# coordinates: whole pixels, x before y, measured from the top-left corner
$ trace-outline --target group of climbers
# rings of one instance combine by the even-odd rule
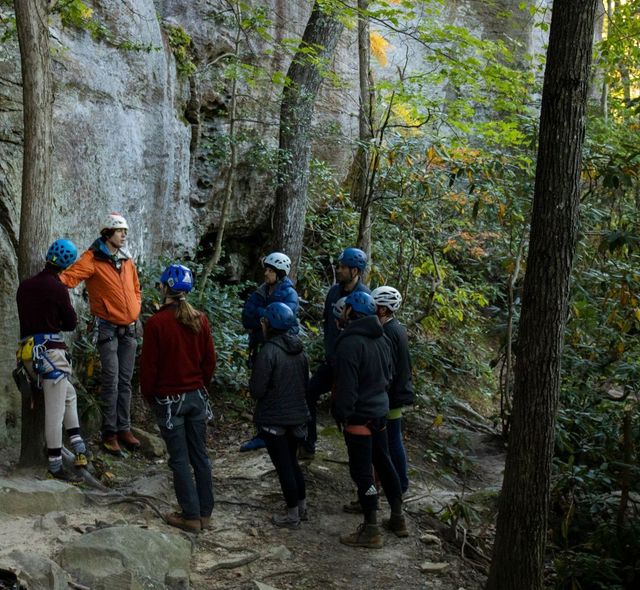
[[[85,280],[91,311],[96,320],[97,341],[101,362],[101,396],[103,404],[103,443],[107,451],[121,453],[119,441],[131,448],[138,448],[140,443],[131,432],[130,410],[131,396],[131,382],[134,366],[141,305],[141,292],[135,264],[124,247],[128,230],[127,222],[121,215],[113,213],[106,216],[100,227],[100,235],[86,252],[77,260],[77,247],[67,239],[56,240],[48,250],[44,269],[35,276],[22,281],[16,295],[20,327],[20,348],[18,353],[28,373],[44,392],[45,410],[45,433],[49,458],[49,474],[55,478],[70,481],[78,480],[77,475],[64,469],[62,462],[62,445],[61,428],[63,423],[76,456],[75,466],[87,465],[87,449],[80,432],[77,414],[75,389],[69,380],[72,372],[69,354],[61,332],[75,330],[78,321],[67,291]]]
[[[401,417],[402,407],[413,403],[410,360],[406,330],[394,316],[403,301],[400,294],[394,287],[382,286],[371,292],[361,279],[368,261],[365,253],[358,248],[347,248],[339,255],[336,270],[336,281],[327,294],[324,306],[324,358],[309,381],[306,358],[297,335],[298,325],[295,316],[299,301],[288,276],[290,260],[283,253],[272,253],[264,259],[265,281],[248,299],[243,310],[243,323],[250,332],[251,394],[257,401],[255,416],[258,434],[241,447],[241,451],[259,448],[265,444],[278,474],[287,509],[285,514],[272,516],[275,525],[296,529],[307,516],[304,478],[297,459],[313,460],[317,441],[316,404],[324,393],[332,391],[332,413],[343,433],[348,452],[350,472],[358,491],[358,500],[345,506],[348,511],[362,512],[365,520],[355,533],[341,536],[341,542],[352,546],[374,548],[382,547],[382,538],[377,524],[378,490],[376,479],[380,481],[391,510],[391,516],[384,524],[399,537],[407,536],[408,532],[402,512],[402,496],[408,488],[407,459],[402,438]],[[255,333],[257,321],[262,325],[260,334]]]
[[[383,545],[376,517],[380,482],[392,511],[386,526],[399,537],[408,535],[402,512],[402,495],[408,488],[407,461],[402,439],[401,408],[414,402],[406,331],[394,316],[402,301],[399,291],[386,285],[371,292],[361,279],[367,263],[366,254],[357,248],[347,248],[340,254],[336,267],[336,284],[329,289],[324,304],[324,359],[309,379],[309,365],[298,332],[298,295],[289,276],[291,261],[284,253],[274,252],[263,259],[264,281],[247,300],[241,318],[249,333],[250,392],[257,402],[254,418],[257,433],[241,450],[265,447],[278,475],[287,510],[272,517],[274,525],[295,529],[307,518],[305,479],[298,460],[312,460],[317,445],[316,406],[321,394],[332,391],[332,414],[345,437],[351,475],[358,490],[358,499],[344,508],[364,513],[364,521],[357,531],[339,538],[346,545],[375,548]],[[90,454],[80,432],[70,360],[61,332],[75,330],[77,320],[67,290],[85,281],[102,367],[101,395],[103,404],[102,446],[110,453],[121,454],[121,445],[133,450],[141,444],[130,431],[131,382],[140,327],[141,292],[135,264],[125,248],[128,226],[121,214],[108,214],[96,242],[76,261],[77,249],[68,239],[55,240],[47,253],[44,271],[20,283],[17,294],[21,340],[19,358],[30,378],[43,390],[45,401],[45,432],[51,477],[74,482],[78,477],[62,465],[62,431],[64,426],[78,467],[86,465]],[[216,357],[210,327],[205,314],[193,308],[186,299],[193,286],[193,276],[189,268],[175,264],[168,266],[160,278],[161,307],[146,323],[140,362],[141,393],[152,408],[169,453],[176,497],[181,511],[164,517],[169,524],[193,532],[208,527],[215,500],[206,443],[206,424],[212,416],[206,389],[212,379]]]

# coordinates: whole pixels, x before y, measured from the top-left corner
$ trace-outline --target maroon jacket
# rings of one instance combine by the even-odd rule
[[[146,322],[140,361],[140,379],[142,395],[149,400],[155,397],[164,397],[196,390],[208,386],[215,370],[216,358],[213,340],[211,335],[209,323],[205,315],[201,313],[202,329],[196,334],[178,322],[174,316],[176,304],[170,304],[163,307]]]
[[[57,333],[61,331],[73,331],[77,324],[77,316],[71,304],[67,287],[59,280],[57,271],[47,265],[41,272],[21,282],[17,291],[16,298],[20,327],[20,339],[36,334],[49,333]],[[63,343],[50,343],[50,347],[55,348],[65,347]]]

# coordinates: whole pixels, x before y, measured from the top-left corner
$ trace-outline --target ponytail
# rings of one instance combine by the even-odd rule
[[[167,293],[167,297],[173,300],[177,305],[174,314],[177,322],[196,334],[200,332],[202,325],[201,312],[196,309],[186,301],[186,297],[184,293],[180,292],[174,292],[169,289]]]

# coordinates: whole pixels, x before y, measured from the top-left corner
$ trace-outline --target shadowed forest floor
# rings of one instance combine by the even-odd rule
[[[226,419],[221,406],[216,426],[209,431],[216,500],[211,529],[195,537],[190,581],[193,589],[282,589],[349,588],[354,590],[376,588],[474,590],[482,588],[488,563],[488,551],[481,541],[491,536],[491,527],[481,524],[492,520],[490,506],[500,485],[504,457],[500,448],[489,435],[466,432],[466,481],[438,469],[424,449],[426,426],[416,415],[408,415],[405,435],[410,463],[411,485],[404,504],[411,535],[401,540],[385,530],[382,550],[355,549],[339,544],[339,535],[355,530],[362,516],[343,513],[342,505],[356,497],[349,475],[344,444],[326,412],[320,414],[321,435],[315,460],[303,466],[307,485],[309,519],[297,530],[278,529],[270,523],[270,516],[284,506],[276,474],[265,450],[238,453],[240,444],[253,433],[249,423]],[[126,503],[80,509],[68,515],[65,524],[49,536],[24,517],[15,517],[9,534],[3,526],[4,542],[42,552],[53,559],[62,542],[97,527],[124,522],[176,534],[186,534],[165,525],[149,506]],[[169,509],[174,497],[166,460],[148,459],[136,453],[123,460],[98,454],[98,458],[114,476],[114,488],[125,493],[145,494],[161,512]],[[439,511],[447,523],[458,522],[458,533],[431,515]],[[388,516],[388,506],[382,497],[379,521]]]

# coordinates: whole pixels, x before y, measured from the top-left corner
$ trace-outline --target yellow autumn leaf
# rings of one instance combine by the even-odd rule
[[[371,52],[381,66],[384,67],[388,64],[388,61],[386,53],[389,43],[380,33],[376,32],[370,32],[370,46]]]
[[[501,221],[503,219],[506,213],[506,205],[501,203],[498,208],[498,217]]]
[[[414,117],[411,112],[409,108],[401,104],[395,104],[392,109],[395,115],[399,117],[406,125],[411,126],[416,126],[419,124],[419,120]]]
[[[634,312],[634,313],[636,320],[640,321],[640,308],[636,308]]]
[[[435,417],[432,424],[434,427],[438,427],[442,425],[443,423],[443,416],[439,414],[435,416]]]

